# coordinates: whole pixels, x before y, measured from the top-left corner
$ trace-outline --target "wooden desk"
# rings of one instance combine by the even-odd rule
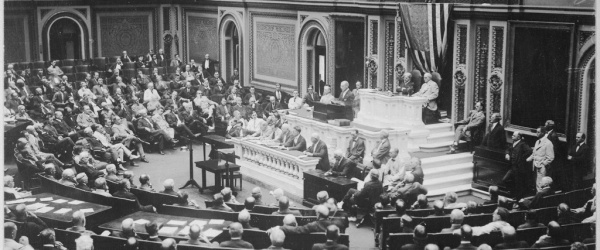
[[[202,170],[202,187],[200,191],[202,193],[206,188],[214,189],[215,192],[219,192],[222,189],[221,184],[221,178],[222,174],[227,172],[227,168],[224,161],[220,161],[216,159],[213,160],[201,161],[196,162],[196,166]],[[215,176],[215,185],[210,187],[206,187],[206,171],[212,172]],[[240,171],[240,166],[230,162],[229,167],[229,172]]]
[[[351,121],[354,119],[354,114],[351,106],[347,106],[335,104],[327,104],[319,102],[314,102],[313,118],[323,121],[327,122],[327,120],[340,119],[347,119]]]
[[[310,170],[305,172],[304,173],[304,197],[305,201],[313,204],[318,204],[316,197],[318,192],[325,190],[327,191],[330,197],[334,198],[338,201],[341,201],[349,189],[353,188],[357,189],[357,182],[356,182],[344,177],[334,176],[325,176],[323,170]]]
[[[17,201],[25,199],[34,199],[36,200],[19,203],[7,204],[4,205],[15,208],[19,204],[31,205],[36,203],[47,204],[47,207],[52,207],[53,209],[44,213],[36,213],[36,215],[51,227],[66,228],[71,226],[72,216],[74,212],[83,209],[93,209],[93,212],[86,212],[85,214],[88,228],[91,228],[98,224],[104,222],[103,217],[107,216],[110,213],[111,207],[94,203],[86,202],[81,201],[49,193],[42,193],[27,197],[17,200]],[[63,208],[72,210],[61,214],[54,213]],[[44,198],[51,198],[54,200],[50,201],[40,201]],[[53,202],[53,201],[64,200],[67,202],[59,203]],[[79,204],[70,204],[70,202],[75,202],[83,202]],[[8,201],[8,203],[11,203],[15,201]]]
[[[473,157],[474,165],[474,171],[473,186],[484,191],[488,191],[489,186],[495,185],[506,191],[507,187],[500,185],[502,180],[505,175],[511,168],[510,162],[505,160],[505,151],[478,145],[475,149],[475,153]]]
[[[225,137],[214,134],[209,134],[211,135],[202,136],[197,140],[203,143],[203,154],[204,160],[207,160],[206,155],[206,144],[210,144],[212,146],[211,148],[211,152],[208,156],[212,158],[217,158],[216,154],[216,150],[218,149],[229,148],[234,148],[234,143],[229,140]]]
[[[128,218],[130,218],[136,221],[140,219],[151,221],[155,221],[159,226],[168,227],[175,227],[178,229],[173,233],[167,234],[160,232],[158,236],[166,238],[174,238],[178,240],[185,240],[189,239],[188,235],[181,235],[178,233],[192,222],[192,221],[197,220],[209,221],[211,219],[205,218],[199,218],[180,216],[169,215],[143,212],[139,211],[105,223],[99,226],[100,229],[112,231],[120,231],[122,221]],[[228,227],[233,222],[229,221],[224,221],[223,223],[215,224],[208,224],[204,225],[203,230],[204,232],[210,228],[222,231]],[[137,234],[144,236],[148,236],[148,235],[145,229],[145,224],[140,224],[134,223],[134,229]],[[182,225],[166,224],[170,221],[183,221],[186,223]],[[211,240],[216,237],[207,237]]]

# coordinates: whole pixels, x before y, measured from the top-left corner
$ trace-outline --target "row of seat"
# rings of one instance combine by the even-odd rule
[[[274,206],[256,205],[253,208],[252,212],[254,213],[267,214],[271,214],[274,212],[278,211],[279,208]],[[312,209],[306,208],[301,208],[293,207],[289,209],[300,211],[299,212],[304,216],[316,216],[316,212]],[[236,212],[238,212],[244,209],[245,208],[244,204],[241,204],[225,203]],[[205,205],[207,208],[213,206],[213,201],[205,200]]]
[[[577,223],[575,224],[562,225],[561,229],[563,238],[568,240],[571,242],[582,242],[583,240],[595,236],[592,232],[590,223]],[[459,246],[461,240],[459,235],[454,235],[451,233],[435,233],[431,234],[428,234],[428,243],[436,244],[442,249],[445,247],[455,248]],[[546,227],[537,227],[539,228],[518,229],[516,235],[518,241],[526,241],[528,245],[532,245],[543,235],[547,233]],[[413,233],[393,233],[390,234],[386,244],[389,249],[399,249],[402,245],[413,243]],[[483,244],[487,244],[493,247],[498,244],[503,242],[503,240],[501,232],[491,232],[493,233],[477,236],[473,236],[471,243],[476,246]],[[563,249],[561,248],[547,248],[550,249]],[[570,249],[569,245],[566,249]],[[594,248],[587,248],[590,249],[595,249],[595,245]]]

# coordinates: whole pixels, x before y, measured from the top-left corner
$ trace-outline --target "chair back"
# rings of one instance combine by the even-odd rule
[[[397,233],[401,232],[402,228],[400,225],[400,218],[396,217],[391,217],[393,218],[384,218],[382,219],[380,236],[379,241],[379,243],[382,249],[383,250],[387,249],[387,245],[386,243],[391,233]]]
[[[107,60],[106,57],[97,57],[92,59],[92,62],[94,70],[99,71],[105,71],[106,69]]]
[[[266,231],[257,230],[249,229],[243,229],[242,240],[246,241],[250,243],[254,246],[254,249],[265,249],[269,247],[271,243],[269,236]],[[231,239],[231,237],[228,230],[224,230],[222,234],[216,239],[222,241],[227,241]],[[285,240],[287,243],[287,235]]]
[[[564,194],[556,194],[552,195],[549,195],[545,197],[542,198],[539,205],[539,208],[554,207],[558,206],[561,202],[562,203],[565,198]]]
[[[236,212],[238,212],[244,209],[245,208],[244,204],[240,204],[226,203],[226,205],[233,209]]]
[[[408,244],[413,243],[413,234],[411,233],[391,233],[388,237],[386,241],[382,242],[381,243],[381,244],[386,246],[385,250],[386,249],[399,249],[404,245]]]
[[[215,210],[205,209],[197,209],[188,207],[184,207],[173,205],[163,205],[162,207],[158,207],[157,210],[159,213],[164,214],[180,216],[194,217],[198,218],[215,219],[222,219],[228,221],[237,221],[238,213],[234,212],[228,212]]]
[[[54,229],[55,232],[56,240],[60,241],[66,249],[76,249],[76,245],[75,240],[82,235],[80,233],[66,230],[57,228]]]
[[[151,241],[145,240],[139,240],[138,239],[139,249],[150,250],[161,250],[162,242]]]
[[[128,79],[134,78],[136,76],[136,72],[134,68],[125,68],[127,69],[123,69],[123,77],[127,78]]]
[[[253,209],[252,210],[253,213],[267,214],[271,214],[279,209],[278,207],[267,206],[261,205],[255,205]]]
[[[485,243],[491,246],[495,246],[496,245],[503,242],[503,240],[501,232],[492,232],[488,234],[484,234],[477,236],[473,236],[471,240],[472,244],[476,246],[478,246]]]
[[[149,76],[151,72],[150,69],[151,68],[138,68],[138,70],[141,70],[144,75]]]
[[[106,179],[106,182],[109,189],[109,193],[113,194],[118,191],[119,187],[119,184],[116,182]]]
[[[415,225],[420,223],[423,222],[427,225],[427,229],[428,233],[436,233],[441,231],[442,229],[451,227],[450,217],[448,216],[444,216],[440,217],[431,217],[419,218],[417,217],[413,218],[413,224]],[[466,220],[468,216],[465,216],[465,222],[463,223],[467,224]],[[399,219],[398,222],[399,224]]]
[[[87,73],[85,72],[77,72],[75,75],[76,81],[84,81],[87,75]]]
[[[476,208],[476,212],[479,213],[484,214],[489,213],[493,213],[497,208],[497,204],[485,204]]]
[[[92,235],[91,238],[93,239],[94,245],[94,249],[124,249],[125,245],[126,245],[127,239],[111,236]]]
[[[571,242],[583,242],[584,239],[591,238],[595,236],[592,229],[593,225],[592,223],[573,223],[575,224],[570,224],[562,225],[561,228],[561,236]]]
[[[205,201],[205,206],[207,209],[213,206],[213,201],[211,200],[205,200],[204,203]]]
[[[592,198],[592,196],[589,188],[585,188],[587,189],[582,189],[576,190],[566,193],[565,194],[565,202],[572,208],[578,208],[583,206],[588,200]]]
[[[528,211],[524,210],[525,211],[511,211],[509,214],[509,216],[506,222],[507,222],[513,226],[515,228],[524,223],[525,223],[526,219],[526,215]]]
[[[483,226],[491,222],[493,218],[492,214],[478,214],[474,215],[468,215],[464,217],[463,224],[466,224],[472,226]]]
[[[432,209],[415,209],[413,210],[408,210],[407,209],[406,214],[411,216],[412,217],[426,217],[432,214],[434,214],[434,210]]]
[[[517,239],[520,241],[525,241],[529,244],[527,245],[532,245],[538,240],[540,236],[544,235],[547,231],[547,227],[539,227],[537,228],[518,229],[517,232]]]
[[[551,221],[556,220],[557,218],[557,210],[556,206],[552,207],[547,207],[543,208],[535,209],[536,213],[539,223],[546,225]]]
[[[440,249],[445,249],[443,248],[448,247],[452,249],[457,248],[460,244],[461,239],[459,235],[455,235],[452,233],[436,233],[432,234],[429,234],[429,239],[434,243],[438,245]]]
[[[283,247],[287,249],[293,249],[310,250],[314,244],[319,243],[325,243],[327,240],[325,233],[321,232],[306,234],[301,234],[287,235]],[[345,234],[340,234],[340,238],[338,239],[338,243],[343,244],[349,247],[349,236]]]
[[[164,205],[162,204],[168,204],[170,205],[175,204],[180,201],[177,196],[166,194],[156,192],[152,192],[140,189],[132,188],[131,187],[130,192],[136,196],[142,205],[152,205],[155,207],[159,207]]]
[[[383,218],[388,216],[389,215],[395,213],[395,210],[389,209],[385,210],[379,209],[375,209],[374,213],[375,223],[375,233],[379,233],[381,230],[381,226]]]
[[[122,68],[127,69],[131,69],[135,70],[136,66],[135,62],[124,62],[123,65],[124,63],[124,67]]]

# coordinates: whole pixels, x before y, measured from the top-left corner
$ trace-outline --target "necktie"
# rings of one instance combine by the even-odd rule
[[[579,149],[582,144],[578,144],[577,148],[576,146],[576,151],[575,152],[579,151]]]
[[[355,144],[356,140],[352,140],[351,143],[351,149],[354,149]]]

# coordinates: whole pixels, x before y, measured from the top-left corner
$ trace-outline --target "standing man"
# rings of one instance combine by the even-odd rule
[[[164,51],[161,47],[161,49],[159,49],[159,52],[157,56],[158,61],[158,65],[161,67],[166,67],[168,63],[168,59],[166,57],[164,53]]]
[[[505,130],[503,126],[500,122],[502,116],[498,113],[494,113],[491,118],[492,122],[489,126],[485,135],[482,142],[482,146],[486,146],[492,148],[503,150],[506,148],[506,139]]]
[[[317,133],[313,133],[311,136],[312,145],[303,153],[311,157],[318,157],[320,158],[319,162],[316,167],[316,169],[319,169],[325,172],[329,171],[330,168],[328,151],[327,146],[324,142],[319,139],[319,135]]]
[[[277,83],[275,86],[275,88],[274,95],[277,101],[281,104],[282,108],[286,109],[287,108],[287,104],[286,99],[290,96],[281,91],[281,84]]]
[[[304,102],[308,104],[309,106],[313,106],[314,101],[315,102],[319,102],[320,101],[320,97],[318,93],[315,92],[312,85],[309,85],[307,89],[308,90],[304,97]]]
[[[571,184],[572,191],[580,187],[583,180],[584,174],[588,171],[589,155],[589,146],[585,143],[586,135],[582,132],[578,132],[576,135],[576,143],[569,148],[567,159],[568,163],[567,164],[569,171],[562,175],[570,179],[566,184]]]
[[[438,109],[436,100],[438,96],[439,92],[439,88],[436,82],[432,81],[432,76],[430,73],[426,73],[424,76],[425,83],[421,86],[420,91],[412,96],[424,97],[428,100],[426,104],[424,104],[423,113],[423,122],[426,124],[430,124],[436,122],[438,119]]]
[[[299,97],[299,94],[297,90],[294,90],[293,93],[293,97],[290,98],[288,104],[288,108],[291,109],[299,109],[302,107],[303,103],[303,99]]]
[[[515,184],[511,185],[506,185],[515,188],[511,192],[516,198],[516,200],[526,197],[531,188],[530,187],[532,170],[527,162],[527,158],[531,155],[532,149],[522,140],[522,136],[518,131],[513,133],[512,137],[513,143],[506,151],[505,159],[511,163],[511,168],[504,177],[502,181],[504,183],[511,181]]]
[[[536,172],[536,189],[538,192],[542,190],[541,183],[542,178],[546,176],[547,167],[551,164],[554,159],[554,151],[552,142],[546,137],[546,131],[544,126],[540,126],[537,130],[537,135],[539,139],[536,142],[532,155],[527,158],[527,162],[533,162],[534,171]]]
[[[133,62],[133,61],[129,56],[127,52],[128,51],[123,51],[122,54],[121,60],[124,62]]]
[[[382,130],[380,133],[380,138],[381,140],[379,144],[375,147],[371,153],[373,160],[377,159],[378,160],[380,161],[381,165],[385,165],[389,159],[390,157],[389,153],[391,148],[390,143],[388,138],[389,134],[386,130]]]
[[[349,85],[348,81],[342,81],[340,85],[341,91],[337,103],[339,103],[341,105],[348,106],[352,106],[355,97],[351,90],[349,89]]]
[[[351,133],[352,137],[349,143],[348,148],[346,153],[346,157],[352,161],[353,161],[357,163],[362,163],[365,151],[365,144],[364,139],[359,137],[359,131],[354,129]]]
[[[215,66],[216,62],[214,60],[210,59],[210,55],[206,53],[205,58],[205,59],[201,65],[202,69],[210,74],[210,76],[213,76],[216,70],[215,71]]]

